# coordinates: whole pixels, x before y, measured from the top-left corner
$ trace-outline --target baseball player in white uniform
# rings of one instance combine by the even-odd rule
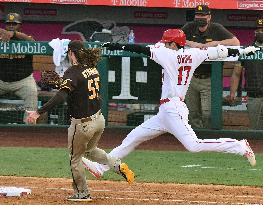
[[[113,149],[109,154],[114,157],[122,159],[130,153],[140,144],[146,141],[154,138],[166,132],[170,133],[175,137],[183,144],[185,148],[191,152],[220,152],[237,154],[245,157],[253,167],[256,165],[256,158],[246,139],[238,140],[229,138],[209,139],[199,139],[191,127],[188,123],[188,117],[189,111],[184,101],[186,93],[195,70],[201,63],[207,59],[211,59],[225,58],[229,56],[235,56],[243,54],[250,55],[259,49],[252,46],[244,49],[233,49],[227,48],[221,45],[203,50],[196,48],[185,49],[186,38],[184,32],[179,29],[168,29],[163,34],[161,42],[149,47],[133,44],[124,45],[107,43],[102,45],[110,50],[122,50],[145,54],[157,63],[161,65],[163,69],[163,80],[159,111],[157,114],[131,131],[123,141],[121,145]],[[109,170],[109,166],[95,163],[83,157],[83,164],[96,178],[100,178],[105,171]]]

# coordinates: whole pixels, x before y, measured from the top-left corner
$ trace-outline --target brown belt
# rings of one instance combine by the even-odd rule
[[[93,120],[93,116],[98,115],[102,114],[101,113],[101,110],[98,111],[98,112],[93,115],[89,117],[83,118],[80,119],[81,123],[88,122]]]

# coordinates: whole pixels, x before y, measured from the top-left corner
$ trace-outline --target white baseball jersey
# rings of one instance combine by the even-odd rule
[[[159,43],[150,47],[151,53],[151,59],[162,66],[163,70],[163,76],[162,92],[161,97],[162,99],[176,97],[180,97],[180,99],[184,100],[187,91],[192,77],[195,70],[202,62],[208,58],[208,54],[207,50],[201,50],[197,48],[183,49],[179,49],[178,51],[170,49],[165,47],[164,44]]]

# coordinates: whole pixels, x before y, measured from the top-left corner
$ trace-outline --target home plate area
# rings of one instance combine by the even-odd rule
[[[21,196],[19,197],[24,196],[30,194],[31,194],[31,189],[28,189],[20,187],[1,187],[0,185],[0,196],[4,196],[8,197],[15,196]]]
[[[132,205],[136,204],[151,205],[167,205],[171,204],[180,205],[193,204],[198,205],[215,204],[226,205],[230,204],[235,205],[256,205],[263,204],[263,187],[234,186],[212,185],[171,184],[173,183],[136,183],[129,185],[123,181],[88,180],[89,190],[94,200],[89,204],[108,205]],[[66,197],[72,194],[71,179],[57,178],[18,177],[0,176],[1,190],[7,190],[4,188],[9,188],[10,194],[13,191],[18,191],[16,196],[11,197],[0,195],[0,204],[31,205],[47,205],[51,204],[62,205],[73,204],[70,202],[66,201]],[[26,190],[26,195],[20,193],[24,193]]]

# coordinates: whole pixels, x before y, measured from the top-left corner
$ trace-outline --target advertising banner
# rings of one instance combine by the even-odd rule
[[[0,2],[14,2],[31,3],[35,3],[68,4],[91,5],[113,6],[130,7],[128,6],[141,7],[153,7],[176,8],[193,8],[200,4],[204,4],[208,5],[211,9],[235,9],[258,10],[263,10],[263,0],[167,0],[163,1],[157,0],[0,0]]]

